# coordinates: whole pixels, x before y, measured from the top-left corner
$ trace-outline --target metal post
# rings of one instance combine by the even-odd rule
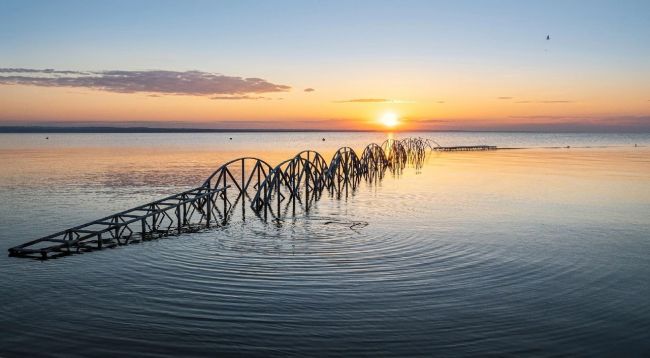
[[[223,178],[223,182],[221,194],[223,197],[223,223],[225,224],[226,221],[228,217],[227,208],[227,195],[226,191],[227,183],[226,179],[227,179],[225,174],[224,172]]]
[[[280,212],[281,208],[280,197],[280,177],[279,177],[276,172],[276,177],[275,175],[276,181],[276,188],[277,198],[276,196],[277,202],[277,216],[279,220],[280,218]]]
[[[207,199],[206,206],[206,227],[209,228],[210,226],[211,217],[212,211],[211,207],[213,191],[212,193],[211,189],[212,187],[210,182],[208,182],[208,187],[207,185],[208,194],[204,197]]]
[[[245,199],[245,189],[246,191],[245,184],[245,160],[246,159],[242,158],[241,171],[242,169],[241,176],[241,180],[242,198],[241,196],[242,201],[241,205],[242,209],[242,220],[244,219],[245,215],[245,207],[244,203]]]
[[[177,206],[175,211],[176,211],[177,226],[177,230],[179,235],[182,233],[182,229],[181,212],[181,205]]]
[[[267,218],[267,213],[268,209],[267,205],[267,197],[268,181],[264,184],[266,184],[263,189],[263,197],[264,215],[264,219],[266,222]]]

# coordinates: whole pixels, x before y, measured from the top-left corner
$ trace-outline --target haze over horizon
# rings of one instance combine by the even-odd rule
[[[381,130],[539,130],[650,131],[650,1],[623,1],[520,2],[512,1],[448,2],[436,1],[342,1],[226,2],[204,1],[168,2],[151,1],[98,3],[78,1],[0,2],[0,126],[139,126],[172,128]]]

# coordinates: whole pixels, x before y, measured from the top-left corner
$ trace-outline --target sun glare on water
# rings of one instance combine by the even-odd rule
[[[392,112],[389,112],[384,114],[380,117],[379,122],[385,126],[385,127],[392,128],[398,125],[399,123],[399,119],[398,115]]]

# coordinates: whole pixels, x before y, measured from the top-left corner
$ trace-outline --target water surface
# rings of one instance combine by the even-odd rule
[[[200,356],[227,353],[277,355],[476,355],[647,355],[650,351],[650,258],[650,136],[646,134],[604,135],[599,134],[423,133],[443,145],[486,144],[529,149],[433,154],[421,170],[407,169],[398,177],[388,176],[379,184],[363,185],[348,198],[323,197],[311,210],[279,223],[266,223],[251,215],[208,231],[42,262],[0,256],[0,356]],[[382,142],[388,135],[379,133],[225,134],[54,134],[47,140],[40,134],[0,134],[0,249],[201,184],[220,163],[244,155],[258,156],[274,164],[305,148],[316,149],[329,158],[339,146],[348,145],[359,151],[370,142]]]

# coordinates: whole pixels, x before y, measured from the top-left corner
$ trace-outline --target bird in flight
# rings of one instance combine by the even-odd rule
[[[546,40],[550,40],[550,35],[547,35]]]

